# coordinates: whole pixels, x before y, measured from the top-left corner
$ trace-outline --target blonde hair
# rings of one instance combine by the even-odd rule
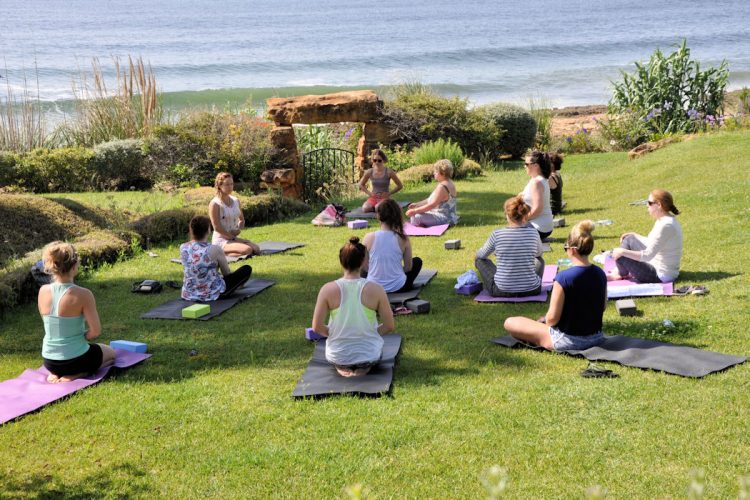
[[[220,196],[221,194],[220,187],[221,183],[227,179],[228,178],[232,178],[233,180],[232,174],[231,174],[227,172],[221,172],[216,175],[214,186],[216,190],[216,194]]]
[[[452,178],[454,167],[451,161],[447,159],[442,159],[435,162],[434,166],[434,170],[438,172],[442,175],[447,178]]]
[[[504,204],[504,211],[507,218],[516,223],[521,223],[525,222],[530,212],[530,208],[524,201],[522,196],[518,195],[507,199]]]
[[[43,251],[43,260],[45,272],[49,274],[62,275],[69,273],[79,260],[78,255],[74,248],[71,244],[60,241],[55,241],[47,245]]]
[[[577,249],[579,255],[584,256],[588,256],[593,251],[594,245],[594,239],[591,233],[594,230],[595,226],[594,222],[590,220],[585,220],[574,225],[567,239],[566,246]]]
[[[662,189],[655,189],[650,193],[653,199],[659,203],[663,210],[673,213],[674,215],[678,215],[680,212],[674,204],[673,198],[670,192]]]

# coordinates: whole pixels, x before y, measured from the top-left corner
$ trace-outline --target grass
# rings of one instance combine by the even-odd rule
[[[748,367],[743,365],[698,381],[608,364],[622,378],[610,380],[580,378],[586,360],[489,345],[508,315],[540,316],[546,304],[485,305],[453,294],[454,277],[472,266],[473,254],[497,224],[502,201],[521,190],[527,178],[519,167],[458,182],[461,224],[441,238],[414,238],[415,253],[440,273],[421,295],[433,304],[430,315],[397,318],[398,331],[405,337],[392,397],[371,400],[343,397],[319,401],[293,401],[290,395],[313,350],[303,337],[319,286],[339,275],[336,253],[349,234],[367,231],[311,227],[309,217],[244,231],[253,240],[305,241],[306,247],[281,255],[252,259],[254,274],[276,280],[278,285],[208,323],[138,320],[140,313],[178,294],[169,290],[158,296],[136,296],[127,290],[136,279],[180,279],[180,268],[167,260],[177,254],[177,244],[156,248],[157,258],[141,256],[93,272],[83,284],[95,291],[104,327],[103,341],[122,338],[147,342],[154,356],[144,364],[0,429],[0,485],[7,496],[343,497],[348,486],[360,483],[374,497],[483,497],[480,478],[494,463],[507,469],[507,494],[513,497],[579,497],[596,484],[614,498],[684,497],[695,469],[704,469],[707,497],[734,497],[739,491],[738,477],[749,474],[750,442]],[[567,157],[563,171],[568,225],[583,218],[615,220],[613,225],[596,229],[596,251],[614,246],[621,231],[648,232],[652,224],[643,206],[628,206],[657,186],[671,190],[680,209],[686,248],[679,284],[706,284],[712,293],[702,297],[636,299],[642,317],[619,318],[611,303],[605,314],[606,333],[659,339],[734,354],[750,353],[745,323],[750,315],[750,281],[746,273],[750,178],[745,162],[750,152],[748,132],[716,134],[674,145],[632,162],[622,152]],[[0,381],[38,365],[43,325],[31,304],[5,317],[0,334]],[[561,257],[566,229],[555,229],[549,263]],[[425,198],[432,186],[426,183],[399,194],[400,200]],[[460,238],[464,249],[448,252],[441,247],[444,239]],[[676,324],[672,330],[660,325],[666,317]]]

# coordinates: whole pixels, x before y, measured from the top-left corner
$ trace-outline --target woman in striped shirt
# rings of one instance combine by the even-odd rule
[[[504,211],[508,223],[507,227],[494,230],[482,248],[477,252],[475,262],[485,288],[493,297],[519,297],[535,295],[541,293],[541,278],[544,267],[542,256],[542,246],[538,231],[526,222],[531,208],[524,202],[524,198],[520,195],[507,200],[504,205]],[[496,264],[487,258],[493,253],[495,254]]]

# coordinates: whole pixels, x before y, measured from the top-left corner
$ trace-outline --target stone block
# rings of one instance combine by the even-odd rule
[[[382,102],[375,93],[369,90],[362,90],[321,95],[312,95],[283,98],[273,98],[267,99],[267,108],[269,118],[279,125],[288,125],[296,123],[305,124],[350,122],[371,122],[379,119]]]
[[[461,240],[459,239],[453,239],[451,240],[445,240],[444,245],[445,249],[452,250],[457,250],[461,248]]]
[[[368,122],[364,124],[363,131],[363,138],[368,142],[378,144],[384,144],[386,145],[391,143],[393,139],[390,128],[385,125],[385,124],[377,122]]]
[[[619,315],[622,316],[635,316],[637,313],[637,308],[634,300],[630,299],[624,299],[620,300],[617,300],[615,304]]]

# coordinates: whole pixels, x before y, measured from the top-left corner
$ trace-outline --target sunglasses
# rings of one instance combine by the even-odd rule
[[[573,246],[569,245],[566,243],[563,247],[565,250],[570,249],[576,249],[577,251],[578,247],[577,246]]]
[[[647,205],[650,206],[654,205],[658,203],[657,201],[653,201],[647,200]]]
[[[379,158],[375,158],[371,160],[373,163],[383,163],[383,160]]]

